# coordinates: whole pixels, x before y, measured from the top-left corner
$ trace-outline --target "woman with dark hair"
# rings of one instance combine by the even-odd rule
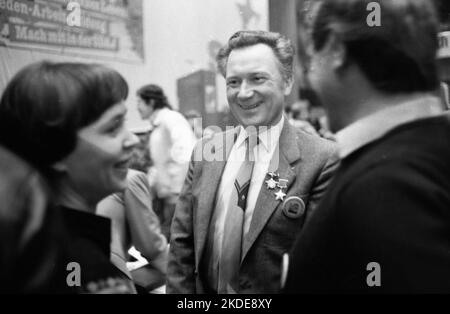
[[[0,267],[2,287],[6,291],[29,292],[133,292],[133,287],[109,261],[110,220],[95,215],[95,205],[107,195],[125,189],[129,161],[137,138],[124,127],[125,107],[123,102],[129,93],[127,83],[119,73],[103,66],[90,64],[39,62],[24,68],[12,80],[4,92],[0,106],[0,172],[0,199],[0,229],[3,236],[0,247],[0,260],[6,267]],[[38,256],[41,267],[25,268],[19,277],[25,282],[17,282],[18,267],[33,264]],[[50,197],[40,175],[35,169],[44,175],[54,192],[54,197]],[[31,280],[34,275],[41,283]],[[55,209],[47,204],[56,204]]]

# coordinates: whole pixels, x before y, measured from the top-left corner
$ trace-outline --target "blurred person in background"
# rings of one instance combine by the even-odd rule
[[[313,135],[319,136],[319,134],[311,123],[308,121],[309,117],[308,107],[308,103],[303,101],[299,101],[289,106],[287,106],[285,110],[286,115],[292,125],[296,128],[308,134]]]
[[[147,287],[164,283],[166,270],[168,242],[162,233],[159,219],[153,210],[152,203],[154,196],[151,191],[146,174],[151,164],[148,147],[148,140],[150,133],[150,125],[140,125],[129,129],[139,138],[140,143],[134,147],[132,160],[129,165],[130,170],[127,176],[127,187],[125,191],[112,194],[101,201],[97,206],[97,213],[112,219],[111,261],[134,282],[138,292],[148,293]],[[135,271],[136,262],[139,262],[139,272]]]
[[[168,248],[168,244],[167,240],[161,232],[159,220],[157,216],[152,209],[152,197],[146,174],[140,171],[130,169],[127,176],[127,187],[125,191],[113,194],[102,200],[97,206],[97,214],[108,217],[112,220],[112,224],[111,261],[131,280],[133,280],[132,272],[127,268],[127,263],[130,259],[128,252],[132,246],[150,263],[151,267],[160,273],[160,277],[165,276],[166,270]],[[164,278],[159,281],[164,283]]]
[[[150,121],[151,127],[151,132],[149,142],[150,155],[153,166],[149,171],[149,177],[150,187],[155,191],[156,197],[154,204],[154,210],[157,214],[160,220],[163,234],[168,240],[170,237],[170,228],[177,200],[183,184],[187,171],[191,153],[196,141],[196,138],[190,125],[184,116],[180,113],[172,109],[162,88],[153,84],[142,86],[137,92],[138,103],[137,107],[142,119]]]
[[[132,160],[130,164],[130,168],[136,170],[146,173],[148,172],[152,165],[152,162],[150,157],[150,153],[148,145],[151,130],[150,126],[146,123],[145,125],[141,125],[133,127],[130,126],[130,130],[139,138],[139,142],[133,151],[133,156]]]

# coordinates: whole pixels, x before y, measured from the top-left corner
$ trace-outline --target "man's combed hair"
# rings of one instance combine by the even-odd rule
[[[218,68],[221,74],[226,78],[226,70],[228,58],[232,50],[252,46],[258,44],[264,44],[270,47],[273,51],[281,65],[284,80],[291,80],[293,76],[293,61],[295,52],[290,40],[278,33],[262,31],[239,31],[231,36],[227,44],[219,50],[216,60],[217,60]]]
[[[429,0],[383,0],[375,1],[380,5],[381,25],[370,27],[367,22],[367,18],[370,13],[366,8],[370,0],[318,0],[319,5],[312,27],[312,40],[315,52],[321,50],[332,32],[343,41],[347,52],[348,62],[355,62],[376,88],[382,91],[391,93],[425,91],[435,90],[438,86],[438,75],[436,63],[438,22],[433,2]]]

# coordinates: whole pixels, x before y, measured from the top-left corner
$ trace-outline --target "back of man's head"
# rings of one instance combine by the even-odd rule
[[[433,2],[429,0],[380,0],[376,1],[362,0],[316,0],[317,5],[312,24],[311,34],[312,43],[315,51],[321,51],[332,33],[344,44],[346,51],[346,64],[352,63],[357,65],[375,88],[386,93],[404,93],[436,90],[438,86],[438,78],[436,61],[438,22]],[[370,13],[379,14],[379,24],[372,24]]]

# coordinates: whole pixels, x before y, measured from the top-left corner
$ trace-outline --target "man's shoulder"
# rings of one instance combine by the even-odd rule
[[[307,145],[314,147],[319,150],[324,151],[331,153],[333,153],[337,151],[337,143],[331,140],[323,138],[319,136],[306,133],[300,130],[297,130],[298,137],[300,141],[304,141]]]
[[[309,154],[317,155],[333,156],[337,158],[337,152],[338,150],[337,143],[331,140],[323,138],[319,136],[307,133],[289,124],[290,132],[294,132],[292,133],[295,134],[295,144],[303,151],[307,150]],[[286,136],[284,132],[282,132],[281,136]],[[294,145],[294,143],[291,144]]]
[[[181,127],[185,127],[186,125],[190,127],[187,121],[183,115],[183,114],[175,110],[174,110],[167,108],[164,108],[160,109],[154,121],[155,124],[164,126],[166,128]]]
[[[420,126],[416,128],[412,126],[405,126],[404,130],[400,129],[357,151],[348,156],[342,161],[342,165],[345,170],[344,174],[346,184],[360,184],[362,179],[377,182],[387,182],[394,179],[398,186],[403,183],[407,185],[413,182],[420,182],[431,186],[445,184],[450,184],[450,145],[444,140],[435,137],[440,137],[435,132],[431,133],[427,132]],[[442,178],[439,180],[432,179],[438,177]],[[427,125],[428,121],[422,121]]]
[[[450,120],[445,116],[418,120],[398,127],[376,141],[365,146],[351,154],[348,159],[350,162],[368,167],[389,167],[393,164],[399,166],[403,166],[426,163],[430,165],[434,164],[440,160],[448,160],[450,157],[450,145],[448,145],[448,138],[450,135]]]
[[[174,110],[166,108],[162,108],[160,112],[158,118],[163,122],[167,122],[171,124],[176,124],[175,121],[185,121],[186,119],[181,112]]]
[[[406,157],[402,159],[398,156],[391,158],[381,158],[377,162],[355,163],[351,165],[341,174],[341,179],[337,180],[335,184],[334,195],[346,201],[342,205],[347,207],[351,205],[355,208],[362,206],[380,208],[378,202],[389,204],[396,204],[397,209],[402,204],[409,204],[418,208],[433,206],[437,208],[448,202],[442,200],[449,199],[449,195],[448,186],[450,186],[450,167],[444,167],[437,165],[432,165],[417,158]]]

